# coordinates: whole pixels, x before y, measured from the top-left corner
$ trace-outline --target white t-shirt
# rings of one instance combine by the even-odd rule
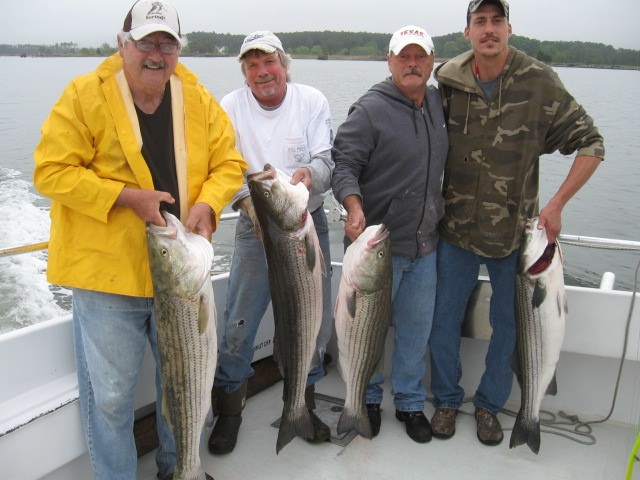
[[[305,166],[310,170],[313,180],[313,185],[308,210],[312,211],[323,203],[324,194],[329,188],[333,164],[333,160],[313,156],[331,149],[333,141],[332,122],[328,102],[322,93],[313,87],[287,82],[287,92],[281,105],[274,110],[267,110],[258,103],[248,86],[234,91],[223,97],[220,103],[228,114],[234,126],[236,138],[236,147],[248,164],[247,174],[262,171],[266,162],[292,176],[299,167]],[[232,204],[249,194],[245,183],[234,198]]]

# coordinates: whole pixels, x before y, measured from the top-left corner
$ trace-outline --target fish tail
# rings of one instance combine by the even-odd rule
[[[306,407],[304,404],[294,410],[291,410],[288,415],[283,414],[280,424],[276,446],[276,454],[285,446],[297,435],[309,439],[313,438],[314,433],[312,420]]]
[[[370,422],[366,410],[362,409],[358,411],[351,408],[345,407],[339,419],[337,427],[337,433],[340,435],[345,434],[352,430],[356,430],[363,437],[370,439],[373,437]]]
[[[527,444],[533,453],[538,454],[540,446],[540,425],[539,420],[526,419],[522,413],[518,413],[512,432],[510,440],[510,449],[520,445]]]

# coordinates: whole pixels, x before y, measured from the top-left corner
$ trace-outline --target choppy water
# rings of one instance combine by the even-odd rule
[[[640,169],[635,158],[640,148],[640,97],[637,93],[640,71],[628,71],[557,68],[563,82],[594,118],[606,142],[606,159],[591,180],[565,208],[563,233],[640,241],[640,215],[637,208],[640,195]],[[49,228],[48,201],[39,196],[32,188],[33,150],[38,141],[40,126],[65,86],[72,78],[95,68],[101,60],[97,58],[30,58],[0,57],[0,100],[0,248],[47,241]],[[51,318],[64,312],[69,305],[55,300],[65,292],[53,291],[45,280],[46,251],[0,258],[0,333]],[[388,75],[386,62],[294,60],[291,70],[293,81],[313,85],[328,97],[336,129],[346,117],[349,106],[372,85]],[[613,271],[617,276],[616,287],[628,290],[632,288],[634,271],[638,260],[638,254],[590,250],[565,246],[565,272],[579,283],[597,285],[604,271]],[[243,79],[235,58],[183,58],[183,62],[199,75],[200,79],[217,98],[242,85]],[[555,154],[543,157],[541,172],[541,205],[545,204],[567,175],[573,158]],[[216,268],[228,271],[233,245],[233,224],[222,224],[214,237]],[[342,225],[331,224],[332,258],[339,261],[342,251]]]

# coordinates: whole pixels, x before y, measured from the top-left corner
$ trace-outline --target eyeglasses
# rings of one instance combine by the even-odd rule
[[[142,40],[138,41],[132,40],[137,49],[141,52],[146,52],[144,53],[152,52],[157,47],[162,54],[173,54],[177,52],[179,48],[179,45],[175,43],[160,43],[158,44],[153,42]]]

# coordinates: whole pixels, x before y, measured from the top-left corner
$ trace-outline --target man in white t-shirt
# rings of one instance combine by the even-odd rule
[[[260,171],[268,163],[290,175],[293,183],[302,182],[310,191],[308,210],[312,214],[325,262],[326,271],[330,272],[329,235],[323,201],[328,190],[334,165],[331,155],[333,140],[332,122],[328,102],[322,93],[311,87],[290,82],[289,69],[291,57],[285,53],[279,38],[269,31],[257,31],[245,38],[238,57],[247,86],[227,94],[221,101],[234,126],[238,149],[249,165],[248,174]],[[233,208],[241,211],[236,227],[235,247],[230,274],[227,300],[222,327],[218,327],[219,356],[214,385],[214,390],[219,416],[208,443],[210,451],[215,454],[230,453],[235,447],[247,390],[247,380],[253,373],[251,365],[255,337],[262,317],[270,301],[269,281],[265,256],[249,192],[246,181],[232,201]],[[310,411],[314,428],[313,441],[320,442],[330,439],[330,429],[315,415],[314,384],[324,376],[323,363],[324,355],[332,330],[330,274],[323,278],[323,318],[305,394],[307,407]]]

